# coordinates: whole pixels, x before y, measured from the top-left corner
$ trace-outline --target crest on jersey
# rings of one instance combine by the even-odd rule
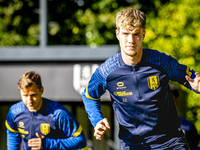
[[[158,76],[152,76],[147,78],[148,86],[150,89],[155,90],[159,87],[160,83],[159,78]]]
[[[42,123],[40,126],[40,130],[42,134],[47,135],[50,131],[50,124],[46,123]]]

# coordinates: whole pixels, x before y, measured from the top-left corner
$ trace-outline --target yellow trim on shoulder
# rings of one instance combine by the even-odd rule
[[[19,132],[23,134],[29,134],[29,132],[24,130],[25,129],[22,129],[18,128]]]
[[[88,150],[88,149],[87,145],[85,148],[81,149],[82,150]]]
[[[82,126],[80,124],[78,130],[74,133],[72,137],[76,137],[80,135],[82,131]]]
[[[19,132],[15,130],[10,127],[7,121],[5,121],[5,125],[11,132],[15,133],[19,133]]]
[[[89,96],[88,91],[88,86],[89,82],[86,87],[86,96],[85,94],[86,98],[94,100],[99,100],[101,98],[96,99]]]

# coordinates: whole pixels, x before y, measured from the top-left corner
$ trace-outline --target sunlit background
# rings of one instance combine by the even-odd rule
[[[120,51],[118,45],[118,41],[115,34],[115,21],[116,13],[121,10],[128,7],[139,9],[146,14],[147,20],[146,35],[144,41],[144,47],[158,50],[174,57],[181,63],[185,64],[197,72],[200,72],[200,0],[101,0],[0,0],[0,90],[0,128],[1,132],[0,139],[0,147],[2,150],[6,149],[6,136],[4,123],[8,109],[14,103],[20,100],[19,95],[17,95],[18,90],[16,85],[19,77],[23,72],[32,69],[39,72],[41,75],[46,87],[45,96],[61,103],[67,107],[76,117],[82,125],[85,132],[90,150],[108,150],[119,149],[119,144],[117,138],[117,124],[112,109],[111,103],[108,95],[104,97],[102,108],[103,114],[110,120],[112,129],[106,135],[103,141],[96,141],[93,136],[93,128],[88,119],[83,106],[80,92],[86,84],[95,68],[107,58],[113,54]],[[197,94],[176,83],[172,82],[177,86],[180,91],[180,96],[178,100],[178,114],[184,118],[195,124],[198,134],[200,134],[200,95]],[[69,94],[65,92],[70,90]]]

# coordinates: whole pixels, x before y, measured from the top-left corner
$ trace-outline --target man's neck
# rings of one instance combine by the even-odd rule
[[[122,53],[122,59],[124,62],[126,64],[132,66],[130,65],[135,65],[139,63],[141,61],[143,52],[140,54],[136,54],[135,56],[131,56],[127,55],[126,54],[122,52],[121,55]]]

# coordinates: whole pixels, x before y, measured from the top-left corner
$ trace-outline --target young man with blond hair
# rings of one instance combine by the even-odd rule
[[[41,78],[39,74],[33,71],[28,71],[23,74],[20,78],[18,84],[22,101],[12,105],[7,115],[6,121],[7,133],[7,150],[19,150],[21,141],[22,141],[21,148],[22,146],[22,150],[31,150],[50,149],[63,150],[68,149],[87,150],[86,138],[83,131],[81,126],[75,118],[65,107],[58,103],[47,99],[42,97],[44,89],[42,85]]]
[[[90,120],[95,130],[94,135],[96,139],[101,140],[106,131],[110,128],[109,122],[103,115],[100,109],[100,99],[107,89],[110,93],[113,109],[119,124],[119,137],[121,141],[121,150],[128,150],[139,149],[144,150],[162,150],[166,149],[181,150],[188,149],[184,135],[180,128],[181,122],[175,107],[173,97],[168,84],[169,80],[176,81],[188,88],[198,93],[200,92],[200,82],[199,73],[196,73],[185,65],[179,64],[177,60],[167,55],[156,50],[142,48],[142,43],[145,37],[146,17],[144,13],[138,10],[130,8],[119,11],[116,17],[116,34],[121,49],[121,53],[116,54],[107,59],[95,72],[92,76],[82,95],[84,104]]]

